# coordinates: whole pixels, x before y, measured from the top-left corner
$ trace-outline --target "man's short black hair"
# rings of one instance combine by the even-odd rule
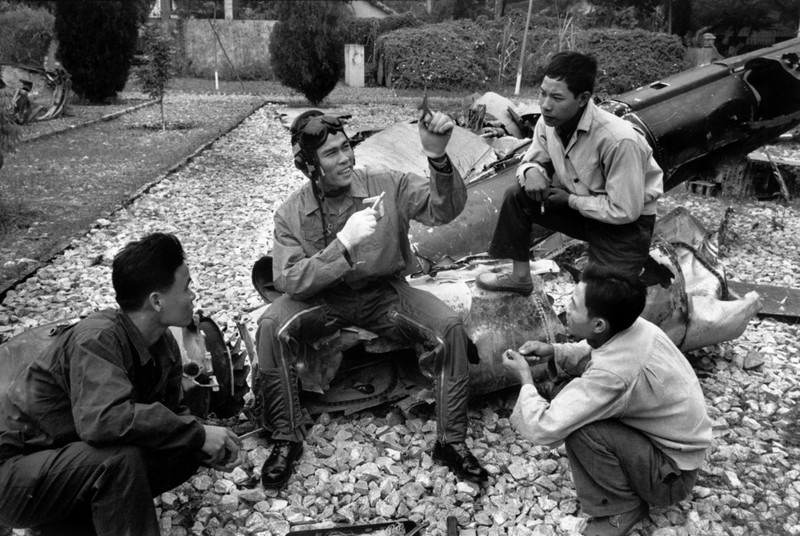
[[[140,309],[151,292],[166,290],[175,283],[175,271],[184,263],[185,257],[181,243],[174,235],[166,233],[152,233],[136,241],[129,242],[114,258],[112,266],[112,281],[118,303],[123,311],[135,311]]]
[[[555,80],[561,80],[565,82],[568,88],[576,97],[584,92],[593,93],[597,71],[597,61],[593,56],[573,51],[563,51],[557,53],[552,57],[545,70],[544,76],[548,77]]]
[[[641,278],[623,269],[589,263],[581,275],[581,280],[585,285],[585,304],[590,317],[598,317],[603,318],[610,324],[611,336],[630,327],[643,311],[645,306],[647,291]]]

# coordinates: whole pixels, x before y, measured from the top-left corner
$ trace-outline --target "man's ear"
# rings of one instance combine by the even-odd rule
[[[591,320],[591,328],[593,333],[597,335],[601,335],[609,330],[610,326],[607,320],[601,317],[593,317]]]
[[[584,92],[578,95],[579,106],[582,107],[586,106],[591,98],[591,93],[588,91],[584,91]]]
[[[153,311],[160,312],[163,306],[161,300],[160,294],[157,292],[152,292],[148,295],[147,302]]]

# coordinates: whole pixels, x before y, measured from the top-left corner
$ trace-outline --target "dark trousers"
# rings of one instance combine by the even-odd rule
[[[587,242],[589,261],[602,265],[628,268],[638,274],[648,258],[655,220],[655,216],[642,215],[636,222],[618,225],[606,223],[583,216],[578,211],[567,207],[547,206],[543,215],[539,203],[530,199],[521,187],[516,183],[506,190],[493,237],[488,252],[491,257],[523,261],[530,261],[531,235],[531,225],[537,224],[552,230],[566,234],[573,238]]]
[[[296,357],[312,342],[343,327],[355,326],[369,330],[382,337],[397,341],[410,341],[420,348],[418,359],[420,369],[434,384],[438,425],[437,438],[445,442],[460,442],[466,439],[469,366],[467,355],[468,337],[460,316],[435,296],[426,291],[414,288],[402,279],[394,279],[360,290],[354,290],[342,284],[312,301],[299,301],[283,296],[271,304],[260,319],[257,334],[259,369],[262,382],[261,392],[265,413],[264,424],[275,439],[301,440],[304,434],[303,427],[308,422],[299,406],[295,368]]]
[[[13,457],[0,464],[0,526],[17,527],[36,527],[43,534],[66,536],[90,535],[109,536],[158,536],[160,532],[153,501],[154,497],[179,485],[193,475],[199,466],[196,452],[182,449],[171,452],[154,452],[131,446],[117,446],[96,448],[82,442],[74,442],[59,449],[47,450]]]
[[[632,510],[644,502],[656,506],[666,506],[677,503],[687,497],[695,483],[698,470],[687,471],[679,469],[672,460],[656,447],[650,439],[640,432],[615,420],[603,420],[586,425],[568,436],[565,443],[576,492],[583,511],[594,517],[610,516]]]

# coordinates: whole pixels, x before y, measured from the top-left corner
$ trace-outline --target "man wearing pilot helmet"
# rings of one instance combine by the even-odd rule
[[[258,390],[264,427],[271,432],[274,446],[261,471],[264,488],[281,488],[293,474],[293,463],[301,456],[308,418],[299,405],[296,359],[304,344],[346,326],[359,326],[390,340],[411,341],[423,349],[418,356],[420,370],[433,381],[438,427],[432,457],[462,478],[482,482],[488,474],[467,447],[468,337],[459,315],[432,294],[412,287],[404,279],[414,263],[408,237],[410,219],[433,227],[450,222],[465,208],[467,188],[445,153],[454,123],[443,113],[425,110],[419,124],[420,142],[429,162],[430,178],[386,169],[354,169],[354,151],[340,119],[317,111],[303,113],[294,122],[290,131],[296,165],[310,180],[289,196],[274,215],[273,272],[275,289],[283,293],[260,318],[257,335],[259,365]]]

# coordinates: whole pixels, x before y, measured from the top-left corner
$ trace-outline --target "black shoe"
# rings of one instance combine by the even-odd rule
[[[303,443],[299,442],[283,440],[279,440],[274,443],[271,453],[262,467],[261,481],[264,488],[269,489],[279,489],[287,482],[293,473],[293,465],[299,458],[303,451]]]
[[[482,467],[480,463],[468,449],[464,443],[442,443],[437,441],[434,447],[432,455],[434,461],[446,466],[459,477],[465,479],[478,483],[484,482],[488,477],[487,471]]]

